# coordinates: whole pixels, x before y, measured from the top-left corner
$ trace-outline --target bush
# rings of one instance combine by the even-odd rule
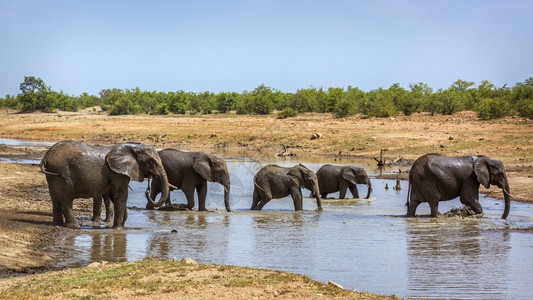
[[[526,117],[530,119],[533,119],[533,98],[524,98],[519,100],[515,106],[517,111],[518,111],[519,116],[524,117]]]
[[[386,90],[379,89],[369,92],[365,96],[363,111],[367,116],[376,117],[388,117],[397,115],[397,110],[394,101],[393,95]]]
[[[479,118],[485,120],[500,118],[504,116],[509,114],[510,110],[508,102],[502,97],[498,97],[496,98],[485,98],[481,100],[478,104],[477,110]]]
[[[338,118],[340,118],[350,116],[355,114],[356,112],[356,106],[355,102],[345,98],[336,103],[336,104],[333,110],[334,115]]]
[[[189,107],[190,101],[190,94],[183,91],[180,91],[176,93],[172,92],[170,92],[169,91],[167,100],[168,102],[168,110],[176,114],[185,114],[187,111]]]
[[[425,110],[433,114],[438,113],[450,115],[455,113],[464,109],[464,104],[463,102],[464,98],[459,92],[452,90],[440,90],[429,97],[429,101],[426,105]]]
[[[121,93],[113,94],[110,99],[112,103],[110,108],[108,112],[110,116],[111,115],[125,115],[136,114],[141,111],[141,106],[135,105],[127,95]]]
[[[169,114],[168,105],[165,103],[161,103],[157,105],[155,110],[150,112],[151,115],[167,115]]]
[[[298,113],[294,110],[291,108],[286,108],[276,114],[278,115],[277,118],[280,119],[284,119],[290,117],[295,117]]]

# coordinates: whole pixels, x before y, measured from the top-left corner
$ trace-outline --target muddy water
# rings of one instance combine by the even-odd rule
[[[289,167],[301,161],[315,171],[324,163],[343,164],[355,164],[364,168],[373,177],[379,173],[372,161],[321,157],[280,160],[265,156],[254,160],[232,154],[226,158],[232,181],[231,213],[225,212],[222,199],[224,189],[218,184],[209,184],[208,205],[209,212],[174,212],[145,210],[144,191],[147,183],[133,183],[128,202],[129,216],[124,230],[114,230],[103,224],[95,226],[83,219],[84,229],[74,230],[55,246],[74,255],[61,263],[71,266],[85,265],[94,261],[134,261],[153,256],[163,259],[191,257],[201,262],[286,270],[307,275],[319,281],[335,281],[346,288],[405,297],[476,299],[527,299],[532,294],[533,262],[533,233],[523,228],[533,228],[533,204],[513,202],[508,221],[502,221],[503,201],[484,197],[480,199],[485,211],[484,218],[426,218],[430,211],[427,204],[420,205],[417,212],[423,217],[404,219],[407,182],[403,181],[401,190],[385,190],[384,185],[395,186],[395,181],[372,178],[374,192],[370,199],[323,200],[323,212],[317,212],[315,200],[304,190],[304,212],[294,212],[291,198],[272,200],[261,212],[249,211],[252,202],[253,176],[261,167],[270,162]],[[459,199],[441,203],[439,210],[445,212],[460,206]],[[172,203],[186,203],[182,191],[175,191],[171,193]],[[358,187],[361,195],[366,195],[366,185]],[[337,198],[339,193],[327,196]]]

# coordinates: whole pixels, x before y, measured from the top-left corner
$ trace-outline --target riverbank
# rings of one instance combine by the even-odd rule
[[[169,299],[183,298],[192,299],[208,298],[225,299],[271,299],[277,297],[288,299],[399,299],[393,296],[382,296],[368,293],[346,290],[334,283],[327,284],[315,281],[305,276],[286,272],[232,266],[202,265],[195,263],[153,260],[144,260],[136,263],[94,263],[86,267],[16,278],[0,280],[0,298],[9,299],[54,299],[61,298],[80,299],[89,298],[144,299],[148,298]]]

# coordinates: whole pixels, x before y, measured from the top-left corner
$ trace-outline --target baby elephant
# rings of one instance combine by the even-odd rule
[[[314,172],[301,164],[287,168],[272,164],[264,167],[255,175],[254,180],[253,202],[251,210],[261,210],[265,204],[269,202],[272,198],[282,198],[291,195],[294,203],[295,210],[303,210],[303,200],[301,190],[302,186],[314,193],[317,201],[318,210],[322,210],[317,177]]]
[[[362,168],[351,166],[338,166],[327,164],[319,169],[316,174],[318,179],[320,194],[321,198],[326,198],[327,194],[340,191],[339,199],[344,199],[348,188],[355,199],[360,197],[358,191],[356,184],[366,184],[368,188],[368,191],[365,199],[368,199],[372,191],[371,182],[365,170]]]

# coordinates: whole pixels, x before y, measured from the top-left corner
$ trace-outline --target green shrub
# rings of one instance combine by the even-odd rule
[[[333,110],[334,115],[338,118],[340,118],[350,116],[355,114],[356,112],[356,106],[355,102],[345,98],[336,103],[336,104]]]
[[[533,119],[533,98],[523,98],[518,101],[515,106],[518,113],[520,117],[526,117],[530,119]]]
[[[387,91],[389,90],[377,89],[379,90],[374,90],[366,94],[362,111],[368,116],[373,117],[388,117],[397,115],[397,110],[394,102],[394,98],[392,94]]]
[[[290,117],[295,117],[298,113],[294,110],[291,108],[285,108],[277,113],[277,118],[280,119],[284,119]]]
[[[108,111],[109,115],[125,115],[136,114],[141,111],[141,107],[137,105],[125,94],[121,93],[118,93],[111,96],[111,101],[112,103],[110,108]]]
[[[486,120],[500,118],[504,116],[509,114],[510,110],[509,104],[505,99],[501,97],[495,98],[485,98],[480,100],[477,106],[478,117],[481,119]]]
[[[161,103],[157,105],[155,110],[150,112],[151,115],[167,115],[169,114],[168,105],[165,103]]]

